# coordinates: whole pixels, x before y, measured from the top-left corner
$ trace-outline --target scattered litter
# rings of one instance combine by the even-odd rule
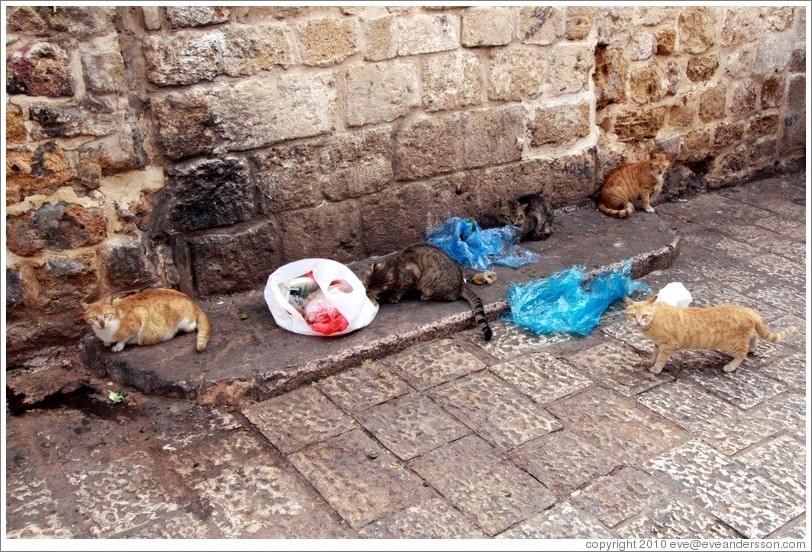
[[[678,282],[671,282],[664,287],[658,292],[656,301],[663,302],[676,307],[688,307],[692,301],[692,296],[682,283]]]
[[[521,230],[513,225],[487,229],[482,229],[476,221],[469,218],[451,217],[438,229],[429,235],[427,242],[441,249],[461,265],[480,271],[488,271],[495,265],[509,266],[514,268],[539,261],[539,257],[537,253],[518,246]]]
[[[615,301],[638,292],[650,293],[650,289],[645,283],[632,280],[630,276],[631,268],[631,259],[621,267],[601,272],[585,282],[586,274],[584,266],[574,266],[555,273],[548,278],[519,284],[511,284],[507,297],[509,309],[502,319],[527,329],[538,335],[556,333],[572,333],[587,336],[598,324],[601,316],[608,306]]]
[[[489,271],[484,272],[479,272],[475,274],[471,277],[471,282],[478,285],[487,285],[491,284],[497,280],[497,276],[495,272]]]
[[[684,203],[688,201],[687,199],[680,198],[679,197],[676,201],[680,203]]]
[[[371,452],[367,452],[366,456],[370,459],[375,459],[379,457],[381,453],[378,451],[369,451]]]
[[[249,318],[249,314],[247,312],[243,311],[241,311],[240,314],[240,318],[241,320],[245,320]]]
[[[123,402],[124,398],[124,396],[123,392],[110,391],[108,397],[111,402],[115,404],[117,404]]]

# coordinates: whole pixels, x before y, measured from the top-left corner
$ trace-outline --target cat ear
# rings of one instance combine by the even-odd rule
[[[657,296],[655,295],[653,295],[645,301],[645,303],[650,304],[655,302],[657,298]]]
[[[623,298],[623,300],[624,304],[629,305],[631,305],[633,302],[630,297],[627,296]]]

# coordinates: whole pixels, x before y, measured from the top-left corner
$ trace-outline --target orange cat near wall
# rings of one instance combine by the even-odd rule
[[[750,352],[755,352],[757,345],[757,337],[776,343],[794,330],[789,328],[777,334],[768,329],[754,309],[736,305],[724,305],[709,307],[675,307],[660,301],[654,296],[644,301],[634,302],[626,298],[625,317],[655,343],[654,363],[649,370],[656,374],[660,373],[672,353],[684,349],[710,349],[721,350],[734,356],[733,360],[723,367],[724,372],[734,372]]]
[[[108,346],[112,345],[112,352],[119,352],[128,344],[151,345],[172,339],[179,331],[189,332],[198,330],[196,349],[201,353],[206,347],[211,330],[208,318],[191,297],[181,292],[170,289],[160,288],[140,292],[126,297],[104,300],[84,305],[84,318],[91,326],[98,337]]]
[[[608,215],[620,218],[629,217],[635,210],[633,203],[637,199],[641,200],[646,212],[654,213],[655,209],[651,205],[650,201],[656,198],[662,190],[664,174],[670,166],[671,162],[665,153],[657,153],[648,161],[622,164],[608,173],[601,188],[598,205],[599,210]]]

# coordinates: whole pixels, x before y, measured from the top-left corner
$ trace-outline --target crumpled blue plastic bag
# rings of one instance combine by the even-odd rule
[[[585,266],[574,266],[555,273],[548,278],[519,284],[511,284],[507,297],[509,309],[503,316],[503,320],[514,323],[537,334],[564,333],[587,335],[598,325],[600,318],[609,305],[616,301],[639,291],[647,293],[652,292],[647,284],[630,279],[631,259],[620,268],[611,269],[598,274],[585,283]]]
[[[451,217],[438,229],[429,235],[427,242],[439,248],[460,264],[476,270],[483,271],[491,269],[494,264],[516,268],[523,265],[537,262],[540,258],[537,253],[518,246],[521,231],[518,227],[511,225],[483,230],[475,220]]]

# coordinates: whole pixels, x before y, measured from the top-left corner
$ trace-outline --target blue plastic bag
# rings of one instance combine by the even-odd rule
[[[611,269],[598,274],[584,284],[585,266],[576,266],[557,272],[548,278],[520,284],[511,284],[507,297],[509,311],[503,315],[503,320],[514,323],[538,335],[561,332],[588,335],[598,324],[601,316],[611,303],[639,291],[650,293],[650,288],[645,283],[632,280],[630,276],[631,259],[618,269]]]
[[[451,216],[444,225],[429,235],[427,242],[441,249],[459,264],[481,271],[489,270],[494,265],[510,266],[514,268],[539,261],[539,255],[532,251],[519,247],[520,229],[512,225],[482,230],[475,220]]]

